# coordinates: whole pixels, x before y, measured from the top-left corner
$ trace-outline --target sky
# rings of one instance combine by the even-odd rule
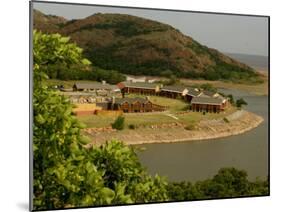
[[[184,34],[190,36],[200,43],[209,47],[217,49],[222,52],[231,53],[235,53],[267,56],[268,52],[268,20],[266,17],[246,16],[232,15],[212,14],[191,12],[187,12],[152,10],[126,8],[122,8],[85,5],[47,3],[33,2],[33,8],[39,10],[43,13],[65,17],[67,19],[80,19],[98,13],[110,13],[129,14],[157,21],[168,24],[180,30]]]

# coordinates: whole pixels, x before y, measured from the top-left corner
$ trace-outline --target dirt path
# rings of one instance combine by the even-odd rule
[[[172,114],[168,113],[166,114],[165,115],[172,118],[176,120],[178,120],[180,119]]]

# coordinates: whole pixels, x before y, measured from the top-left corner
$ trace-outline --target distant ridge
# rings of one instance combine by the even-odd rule
[[[244,81],[255,80],[258,76],[254,69],[216,50],[200,44],[192,38],[183,34],[178,30],[169,25],[154,21],[130,15],[118,14],[104,14],[98,13],[82,19],[76,20],[67,20],[61,17],[46,15],[34,9],[34,28],[46,33],[52,33],[56,32],[71,37],[71,40],[75,42],[84,49],[85,56],[92,61],[93,64],[104,69],[113,69],[125,74],[142,75],[164,75],[168,76],[173,74],[179,77],[196,78],[202,78],[210,80],[221,80]]]
[[[234,53],[224,53],[227,55],[250,66],[255,69],[259,69],[266,70],[268,69],[268,58],[267,56],[255,55],[244,54]]]

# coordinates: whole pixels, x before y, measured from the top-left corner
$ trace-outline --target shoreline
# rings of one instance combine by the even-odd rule
[[[127,145],[134,145],[156,143],[172,143],[188,141],[208,140],[222,138],[242,134],[253,129],[257,127],[262,123],[264,119],[260,116],[250,112],[244,110],[240,110],[226,117],[227,121],[222,118],[221,119],[217,119],[200,121],[195,130],[188,130],[183,127],[180,123],[174,127],[145,128],[141,129],[117,131],[113,130],[97,132],[90,128],[84,130],[93,140],[87,146],[98,145],[102,145],[108,140],[114,140],[112,139],[123,141]]]

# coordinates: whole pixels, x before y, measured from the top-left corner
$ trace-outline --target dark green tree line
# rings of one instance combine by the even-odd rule
[[[186,200],[209,199],[217,198],[238,197],[249,196],[253,195],[258,196],[269,195],[268,186],[268,180],[257,180],[252,182],[248,180],[246,172],[242,170],[238,170],[234,168],[222,168],[212,179],[208,179],[203,181],[200,181],[193,183],[185,181],[181,182],[169,183],[168,190],[170,200],[179,200],[177,201]]]

